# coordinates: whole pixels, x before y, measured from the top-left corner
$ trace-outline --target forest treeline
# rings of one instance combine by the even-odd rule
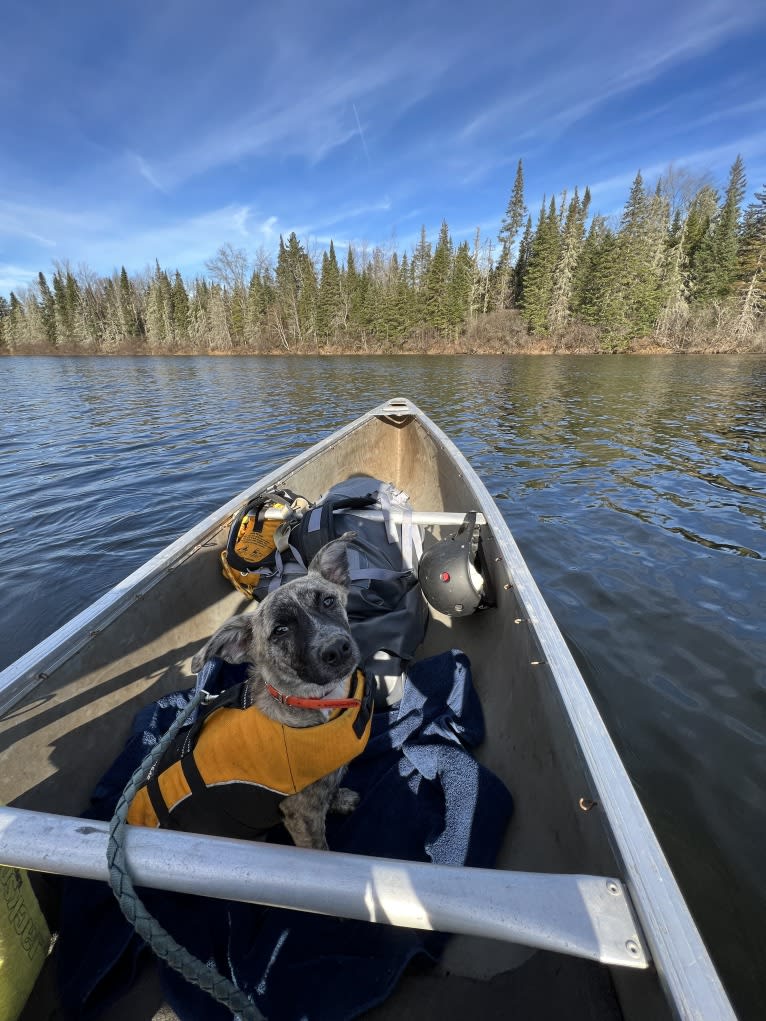
[[[707,179],[671,167],[651,189],[637,173],[618,223],[592,211],[590,190],[545,198],[534,221],[525,204],[523,166],[520,162],[497,237],[453,243],[446,220],[434,241],[423,230],[413,250],[402,253],[382,247],[350,246],[340,261],[333,241],[327,251],[313,252],[293,234],[281,239],[275,260],[225,244],[206,264],[206,275],[190,281],[158,264],[141,274],[102,276],[83,266],[56,263],[50,279],[41,271],[35,285],[0,300],[0,351],[5,353],[232,352],[248,353],[389,352],[637,351],[766,351],[766,187],[744,208],[746,184],[744,163],[738,156],[721,191]]]

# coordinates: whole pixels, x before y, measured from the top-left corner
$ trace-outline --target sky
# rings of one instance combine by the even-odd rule
[[[369,3],[164,0],[37,2],[11,1],[4,5],[0,41],[0,295],[22,288],[63,261],[107,274],[124,265],[133,274],[156,262],[191,279],[225,242],[256,256],[274,254],[280,237],[293,231],[316,254],[333,240],[342,259],[348,244],[411,250],[423,224],[434,242],[444,218],[454,239],[496,237],[520,157],[523,161],[527,204],[535,216],[543,195],[591,186],[592,212],[618,216],[638,168],[650,182],[671,164],[722,186],[738,152],[745,158],[749,198],[766,183],[766,15],[765,0],[615,0],[611,3],[507,0]]]

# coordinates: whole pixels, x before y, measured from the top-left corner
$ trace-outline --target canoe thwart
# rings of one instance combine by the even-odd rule
[[[631,968],[648,968],[649,962],[623,883],[610,877],[531,873],[427,864],[297,848],[141,827],[130,828],[126,840],[127,859],[135,885],[288,908],[413,928],[487,937]],[[0,809],[0,863],[32,870],[107,881],[108,823],[5,807]]]
[[[409,516],[410,523],[424,527],[443,526],[460,526],[465,519],[465,513],[459,512],[431,511],[412,511]],[[384,513],[380,510],[359,508],[334,510],[335,514],[351,515],[368,520],[380,521],[384,520]],[[263,515],[266,520],[281,520],[285,518],[287,512],[274,508],[268,508]],[[404,511],[396,507],[392,507],[386,512],[391,520],[397,524],[401,523],[404,517]],[[476,525],[485,525],[486,521],[482,513],[476,513]]]

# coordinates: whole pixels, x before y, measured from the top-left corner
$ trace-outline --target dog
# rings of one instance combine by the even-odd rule
[[[227,620],[192,659],[192,669],[197,673],[212,656],[230,663],[248,663],[248,701],[267,717],[289,728],[319,728],[330,718],[337,722],[336,701],[347,705],[355,702],[349,697],[365,683],[358,671],[360,655],[350,629],[345,607],[350,583],[347,548],[356,533],[348,532],[324,546],[311,561],[307,573],[268,594],[253,612],[244,613]],[[359,795],[339,785],[347,765],[341,765],[280,801],[279,807],[284,825],[297,846],[327,850],[325,826],[328,811],[349,814],[358,805]],[[363,692],[367,718],[372,708],[369,693]],[[365,742],[370,726],[366,718]]]

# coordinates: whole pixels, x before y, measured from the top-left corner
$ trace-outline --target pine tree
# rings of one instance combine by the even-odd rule
[[[55,329],[56,336],[59,343],[71,343],[73,330],[70,318],[65,282],[59,270],[54,273],[53,280]]]
[[[174,333],[172,319],[172,291],[169,279],[156,260],[155,270],[146,295],[146,333],[149,346],[156,350],[171,350],[174,345]]]
[[[361,324],[360,306],[360,278],[356,268],[356,261],[353,248],[349,243],[347,251],[346,267],[341,277],[341,294],[342,324],[347,333],[354,334]]]
[[[45,275],[41,270],[38,276],[38,288],[40,299],[40,313],[46,341],[53,347],[56,343],[56,326],[55,303],[54,297],[47,282]]]
[[[574,301],[575,314],[586,323],[608,330],[617,317],[616,308],[619,298],[617,239],[607,225],[605,216],[595,216],[592,221],[583,249],[576,275]]]
[[[291,342],[299,342],[314,336],[317,293],[316,274],[311,260],[293,231],[289,236],[286,246],[281,236],[277,261],[275,286],[276,294],[275,310],[273,320],[284,346],[289,349]]]
[[[519,159],[513,188],[498,236],[500,251],[498,262],[498,292],[497,307],[502,308],[510,307],[516,289],[513,277],[514,251],[516,240],[527,215],[527,210],[524,199],[524,185],[522,159]]]
[[[5,322],[5,335],[7,347],[12,351],[24,344],[26,335],[25,315],[23,305],[15,293],[11,291],[9,297],[9,306],[8,315]]]
[[[688,218],[684,219],[680,209],[676,209],[666,240],[662,263],[660,284],[661,306],[657,319],[655,333],[661,339],[670,340],[675,344],[682,331],[688,313],[689,271],[686,242]]]
[[[424,292],[432,258],[432,250],[427,238],[425,224],[421,228],[421,233],[419,241],[413,253],[411,265],[413,276],[414,288],[419,292]]]
[[[24,315],[24,327],[23,340],[25,344],[36,347],[45,342],[45,331],[39,303],[33,289],[29,288],[25,292],[23,301]]]
[[[189,305],[189,335],[192,343],[196,349],[203,349],[209,346],[211,334],[211,326],[208,311],[210,295],[209,286],[205,280],[196,279],[192,287]]]
[[[317,334],[321,337],[329,337],[335,334],[342,318],[341,276],[333,243],[331,239],[328,253],[323,253],[322,265],[316,312]]]
[[[559,255],[560,241],[555,200],[552,196],[546,215],[544,198],[541,208],[537,228],[532,243],[532,249],[523,285],[522,314],[534,333],[543,333],[547,331],[553,290],[554,274]]]
[[[561,330],[570,322],[575,280],[575,275],[584,239],[584,218],[577,188],[569,204],[563,229],[559,254],[554,273],[548,324],[551,330]]]
[[[471,306],[471,297],[473,273],[473,262],[468,244],[465,240],[457,248],[453,262],[447,297],[447,311],[449,326],[453,336],[457,337],[461,328],[466,322],[469,317]]]
[[[610,300],[600,306],[600,325],[607,335],[612,349],[623,349],[632,337],[647,335],[653,331],[663,303],[661,285],[668,226],[668,204],[661,192],[659,184],[653,196],[647,195],[640,170],[635,178],[623,213],[614,256],[616,261],[611,274],[612,278],[609,289],[602,294]]]
[[[742,339],[748,337],[755,331],[758,318],[766,313],[766,187],[761,191],[755,193],[754,200],[748,207],[744,216],[739,257],[737,289],[738,293],[738,316],[736,328],[736,335]]]
[[[524,284],[532,252],[533,238],[533,224],[531,215],[528,216],[524,232],[519,247],[519,254],[514,269],[514,291],[513,302],[518,307],[522,307]]]
[[[171,290],[171,296],[173,329],[177,344],[184,345],[188,343],[189,337],[189,297],[181,276],[180,272],[176,269]]]
[[[126,328],[126,335],[130,338],[137,338],[143,334],[143,325],[139,312],[139,305],[135,289],[129,278],[124,266],[120,270],[119,287],[119,297],[122,315]]]
[[[724,203],[718,215],[703,239],[695,264],[695,299],[702,304],[707,304],[727,298],[732,292],[736,283],[738,266],[739,218],[746,187],[744,164],[740,155],[731,167]]]
[[[6,334],[6,326],[10,313],[10,309],[7,300],[0,294],[0,351],[8,349],[8,342]]]
[[[247,346],[253,348],[258,347],[261,343],[266,331],[270,292],[268,280],[258,271],[254,271],[251,276],[247,294],[244,334],[244,341]]]
[[[691,274],[695,274],[696,268],[696,262],[703,243],[719,210],[719,200],[718,193],[710,185],[704,185],[695,195],[691,201],[685,223],[684,258]]]
[[[393,321],[394,327],[394,336],[399,339],[405,337],[410,331],[414,324],[413,301],[413,294],[410,281],[411,277],[409,261],[406,253],[404,253],[398,268],[397,278],[395,282],[394,311]]]
[[[450,328],[450,316],[448,306],[448,291],[452,268],[452,243],[446,221],[442,221],[438,242],[429,266],[425,286],[425,304],[426,324],[438,330],[444,336]]]

